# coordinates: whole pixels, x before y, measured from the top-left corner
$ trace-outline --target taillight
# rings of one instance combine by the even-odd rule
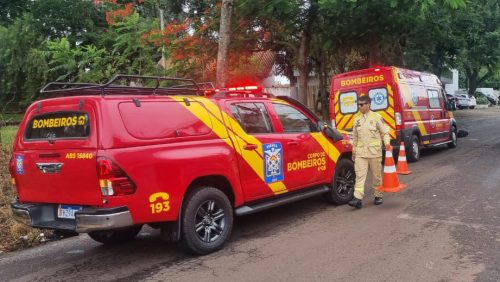
[[[401,129],[402,125],[402,120],[401,113],[397,112],[395,114],[396,125],[396,129],[399,130]]]
[[[131,179],[127,176],[123,170],[110,160],[103,157],[97,157],[97,172],[100,189],[103,196],[127,195],[132,194],[136,191],[136,186]]]

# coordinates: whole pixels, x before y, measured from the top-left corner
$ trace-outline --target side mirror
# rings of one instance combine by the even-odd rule
[[[323,122],[324,121],[319,121],[318,123],[318,127],[320,130],[320,131],[324,132],[325,136],[326,136],[335,142],[342,140],[343,138],[342,134],[336,130],[328,126],[327,123]]]

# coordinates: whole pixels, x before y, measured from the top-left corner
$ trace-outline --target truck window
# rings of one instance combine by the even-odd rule
[[[355,113],[358,111],[357,100],[357,93],[353,91],[349,92],[345,92],[340,94],[339,97],[340,113],[343,114],[350,114]]]
[[[171,101],[154,101],[156,102],[141,101],[140,107],[136,106],[133,102],[123,102],[119,104],[120,115],[127,132],[133,137],[144,140],[183,137],[205,135],[211,132],[211,124],[206,124],[201,120],[210,121],[209,115],[205,108],[199,103],[195,101],[190,101],[190,107],[197,110],[197,116],[193,115],[185,115],[185,109],[179,103]]]
[[[386,88],[373,88],[375,89],[371,89],[367,92],[372,101],[371,104],[371,110],[376,111],[380,110],[384,110],[388,108],[388,93]]]
[[[245,132],[249,134],[268,133],[274,132],[270,118],[266,109],[264,103],[235,103],[230,106],[231,111],[233,115]]]
[[[27,140],[37,140],[60,139],[79,139],[88,137],[90,133],[89,120],[89,115],[84,112],[54,112],[34,116],[27,125],[24,137]]]
[[[288,105],[273,103],[273,106],[275,110],[282,125],[284,133],[291,133],[310,132],[315,131],[315,126],[313,122],[305,115],[296,109]]]

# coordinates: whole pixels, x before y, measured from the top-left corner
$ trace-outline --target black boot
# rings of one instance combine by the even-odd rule
[[[383,202],[383,198],[381,197],[375,197],[374,202],[375,205],[381,205]]]
[[[361,209],[362,207],[362,201],[360,199],[354,198],[352,200],[348,202],[348,205],[354,207],[358,209]]]

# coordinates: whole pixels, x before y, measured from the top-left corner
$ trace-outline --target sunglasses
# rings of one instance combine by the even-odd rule
[[[358,103],[358,106],[362,106],[368,104],[366,103]]]

